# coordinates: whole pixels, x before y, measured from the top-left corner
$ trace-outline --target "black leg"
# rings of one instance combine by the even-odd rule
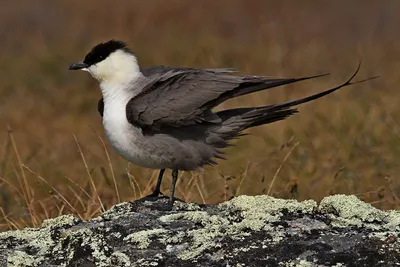
[[[160,194],[162,194],[160,190],[162,180],[165,169],[161,169],[159,173],[158,180],[153,192],[149,195],[148,195],[143,198],[158,198]]]
[[[176,182],[177,184],[178,174],[178,169],[177,171],[176,169],[172,171],[172,185],[171,190],[169,206],[171,210],[172,209],[174,201],[174,197]]]
[[[161,169],[159,173],[158,180],[157,178],[157,183],[153,192],[154,193],[150,194],[156,197],[160,195],[161,193],[160,189],[163,176],[163,175],[165,171],[165,169]]]

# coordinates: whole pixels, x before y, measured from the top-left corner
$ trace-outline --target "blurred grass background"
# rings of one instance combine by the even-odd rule
[[[300,113],[282,122],[252,129],[249,136],[241,138],[233,148],[228,149],[228,160],[199,172],[183,173],[178,184],[177,196],[193,202],[217,203],[239,194],[270,194],[276,197],[319,200],[326,195],[337,193],[354,194],[380,208],[387,209],[399,208],[400,178],[400,113],[399,102],[400,32],[399,1],[340,0],[336,1],[305,0],[301,1],[230,0],[208,1],[161,0],[139,1],[72,0],[68,1],[38,0],[34,2],[4,0],[0,13],[0,230],[39,225],[43,219],[71,212],[87,220],[119,201],[128,201],[149,193],[154,185],[157,172],[130,165],[115,153],[103,138],[101,119],[97,112],[97,102],[100,97],[99,85],[86,73],[68,72],[68,64],[81,60],[93,45],[112,38],[126,40],[138,57],[141,66],[164,65],[214,68],[219,67],[234,67],[247,74],[287,77],[294,77],[331,72],[330,76],[227,101],[222,107],[263,105],[300,97],[334,86],[348,78],[355,69],[358,61],[363,60],[359,79],[380,75],[379,79],[353,86],[312,103],[300,106]],[[169,193],[170,172],[166,174],[163,185],[163,192]]]

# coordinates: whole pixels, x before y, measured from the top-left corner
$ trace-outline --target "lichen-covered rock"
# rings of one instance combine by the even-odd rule
[[[376,209],[353,196],[335,195],[323,199],[319,206],[313,200],[301,201],[276,199],[268,196],[240,196],[219,205],[201,205],[176,202],[172,211],[164,211],[168,200],[163,198],[153,202],[141,201],[117,204],[102,215],[87,222],[82,221],[69,215],[47,220],[37,229],[28,228],[22,230],[0,233],[0,267],[7,266],[42,267],[49,266],[114,266],[118,267],[139,266],[341,266],[399,266],[400,258],[400,211],[383,211]]]

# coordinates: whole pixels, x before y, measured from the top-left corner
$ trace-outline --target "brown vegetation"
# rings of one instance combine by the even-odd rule
[[[231,100],[223,106],[262,105],[308,95],[340,83],[350,75],[361,58],[363,63],[359,79],[380,74],[380,79],[347,88],[320,100],[300,107],[300,113],[284,121],[251,130],[252,136],[243,137],[228,151],[228,160],[202,171],[182,174],[176,194],[188,201],[215,203],[239,194],[270,194],[278,197],[304,199],[311,198],[318,200],[327,195],[337,193],[354,194],[380,208],[399,208],[400,138],[399,77],[400,51],[398,26],[400,18],[395,12],[400,9],[400,1],[266,1],[262,0],[242,1],[225,0],[217,1],[102,1],[54,1],[50,0],[24,1],[5,0],[0,12],[0,230],[38,225],[45,218],[71,212],[86,219],[120,201],[132,200],[150,192],[155,182],[156,172],[130,165],[113,151],[103,137],[101,121],[96,109],[100,94],[97,83],[86,74],[68,72],[69,64],[81,59],[94,43],[114,38],[127,41],[138,56],[142,66],[161,65],[204,67],[235,67],[243,73],[282,77],[310,75],[331,72],[330,76]],[[168,171],[163,186],[165,193],[169,190],[170,174]]]

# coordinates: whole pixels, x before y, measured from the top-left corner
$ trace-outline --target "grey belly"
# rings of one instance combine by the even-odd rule
[[[141,129],[129,124],[126,120],[108,119],[104,116],[103,122],[105,133],[112,146],[121,156],[130,162],[143,167],[155,169],[161,169],[165,168],[183,170],[194,170],[210,162],[216,150],[211,146],[199,140],[193,140],[187,139],[181,140],[171,135],[165,134],[144,135]]]
[[[150,155],[156,158],[159,163],[157,168],[165,168],[183,170],[194,170],[202,166],[213,157],[213,148],[206,144],[198,141],[190,140],[179,140],[167,135],[157,135],[146,137],[146,142],[145,146],[148,148],[144,150],[150,151]]]
[[[143,136],[140,138],[128,138],[126,135],[125,138],[114,138],[114,136],[108,136],[113,146],[121,156],[130,162],[143,167],[155,169],[162,169],[166,168],[170,169],[187,170],[194,170],[204,165],[213,155],[212,151],[213,149],[207,145],[194,140],[179,140],[167,135],[157,134],[159,135]]]

